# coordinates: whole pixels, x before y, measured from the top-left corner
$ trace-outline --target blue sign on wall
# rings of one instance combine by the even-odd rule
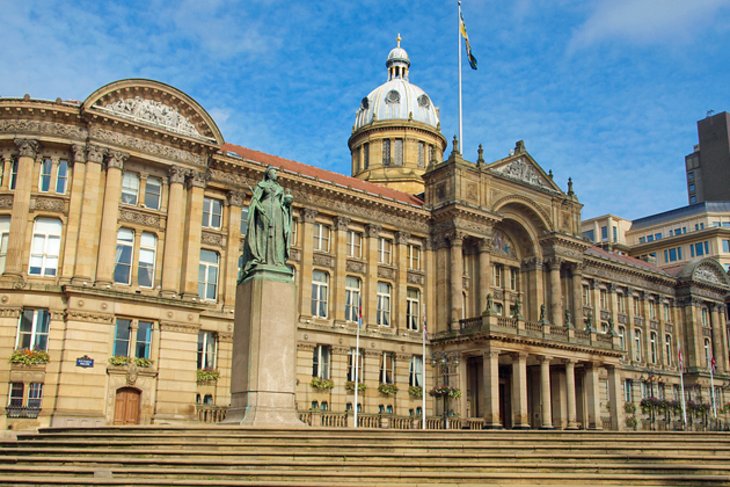
[[[88,356],[89,355],[85,355],[82,357],[78,357],[76,360],[76,366],[85,368],[89,368],[94,366],[94,359]]]

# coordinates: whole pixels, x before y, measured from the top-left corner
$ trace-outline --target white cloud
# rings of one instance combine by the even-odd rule
[[[672,42],[687,42],[692,40],[696,34],[706,29],[718,12],[730,5],[727,0],[602,0],[598,0],[593,11],[585,22],[574,32],[567,51],[572,52],[603,41],[612,40],[621,40],[641,44],[650,44]]]

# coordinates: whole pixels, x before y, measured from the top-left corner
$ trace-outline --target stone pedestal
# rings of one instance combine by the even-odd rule
[[[296,329],[295,288],[289,269],[259,265],[247,279],[238,284],[236,293],[231,386],[231,404],[225,422],[256,426],[306,426],[298,418],[295,400],[296,377],[295,372],[296,348]]]

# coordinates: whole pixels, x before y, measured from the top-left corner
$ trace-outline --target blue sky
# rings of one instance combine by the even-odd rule
[[[442,131],[449,141],[457,130],[456,1],[379,0],[349,1],[257,1],[193,0],[176,2],[157,0],[123,2],[0,0],[4,23],[0,35],[0,96],[81,99],[108,82],[131,77],[151,78],[168,83],[191,95],[214,116],[227,141],[343,173],[349,172],[348,140],[359,100],[386,79],[384,61],[399,32],[412,61],[410,80],[427,91],[441,111]],[[561,187],[571,175],[586,218],[609,212],[632,219],[686,204],[683,159],[697,141],[696,122],[710,110],[730,110],[730,0],[463,0],[463,9],[479,71],[464,70],[464,156],[474,161],[478,143],[484,144],[487,161],[504,157],[519,138],[544,169],[552,169]]]

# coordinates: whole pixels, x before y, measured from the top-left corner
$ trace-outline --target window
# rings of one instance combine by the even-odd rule
[[[52,162],[50,158],[44,158],[41,164],[39,178],[39,191],[43,192],[47,192],[50,190],[51,180],[52,166]]]
[[[690,244],[690,249],[691,257],[698,257],[709,254],[709,244],[708,240],[703,242],[698,242],[694,244]]]
[[[382,146],[382,164],[385,166],[389,166],[391,162],[391,143],[389,139],[384,139]]]
[[[128,172],[123,173],[122,188],[122,203],[133,205],[136,205],[138,201],[139,189],[139,177],[138,173]]]
[[[601,229],[601,240],[604,241],[608,240],[608,227],[606,226],[602,226]]]
[[[705,230],[704,229],[704,222],[696,224],[694,226],[695,231]]]
[[[665,322],[669,322],[671,321],[670,310],[670,305],[667,303],[663,303],[663,317]]]
[[[655,301],[651,300],[648,302],[649,308],[649,318],[652,320],[657,320],[656,305]]]
[[[152,342],[152,337],[153,323],[148,321],[140,321],[138,323],[135,347],[135,357],[148,359],[150,358],[150,354]]]
[[[16,339],[15,348],[20,349],[39,350],[46,351],[48,344],[48,337],[50,321],[50,312],[46,309],[23,309],[20,317]]]
[[[146,208],[157,210],[160,208],[160,203],[162,186],[162,182],[160,178],[154,177],[148,177],[146,181],[145,190],[145,195],[144,204]]]
[[[395,377],[395,354],[392,352],[383,352],[381,357],[380,376],[380,383],[385,384],[393,384]]]
[[[625,379],[624,384],[624,399],[625,403],[632,403],[633,401],[633,383],[632,379]]]
[[[620,345],[620,349],[622,350],[626,350],[626,337],[625,339],[626,334],[626,330],[624,326],[619,326],[618,329],[618,333]]]
[[[357,379],[359,383],[364,383],[363,354],[362,350],[359,351],[359,356],[355,348],[351,348],[348,353],[348,360],[347,381],[354,382],[355,380],[355,357],[358,357],[357,369]]]
[[[394,166],[403,166],[403,139],[395,139],[394,144]]]
[[[633,303],[633,312],[635,316],[643,316],[643,312],[640,298],[636,296],[635,295],[632,299]]]
[[[205,197],[203,203],[203,207],[202,226],[205,228],[213,228],[217,229],[221,228],[222,208],[222,201],[217,199]]]
[[[384,264],[391,264],[392,260],[392,240],[380,236],[379,243],[379,247],[378,251],[379,255],[379,263]]]
[[[515,268],[510,268],[510,290],[515,291],[517,290],[518,286],[518,276],[519,270]]]
[[[634,329],[634,361],[641,362],[642,356],[641,329]]]
[[[407,308],[406,313],[407,329],[415,331],[419,329],[420,295],[419,289],[409,288],[407,290]]]
[[[658,361],[658,345],[657,341],[658,341],[656,332],[650,332],[650,351],[651,355],[650,358],[652,364],[656,364]]]
[[[131,339],[131,330],[132,320],[119,318],[116,320],[115,337],[113,348],[113,356],[129,356],[130,343]]]
[[[368,169],[369,167],[370,151],[370,144],[366,142],[363,146],[363,169]]]
[[[590,241],[593,242],[595,241],[595,234],[594,230],[590,230],[583,232],[583,234],[582,234],[585,239]]]
[[[29,274],[33,275],[50,276],[55,276],[57,273],[60,250],[60,244],[62,228],[61,220],[49,218],[36,218],[34,226],[29,269]]]
[[[600,301],[600,307],[603,311],[608,309],[608,298],[607,294],[608,294],[606,289],[600,289],[599,293]]]
[[[503,266],[500,264],[495,264],[493,267],[493,274],[492,272],[493,280],[493,285],[496,287],[500,288],[502,287],[503,277]]]
[[[707,337],[704,340],[704,350],[705,366],[710,367],[710,365],[712,357],[712,351],[710,341]]]
[[[588,307],[592,306],[591,305],[591,291],[589,286],[587,285],[583,285],[582,288],[582,296],[583,306]]]
[[[665,359],[666,365],[671,366],[673,361],[672,358],[672,337],[670,334],[666,334],[665,337]]]
[[[314,242],[314,250],[321,252],[329,252],[330,238],[330,227],[321,223],[314,223],[314,237],[313,235]]]
[[[423,358],[418,355],[413,355],[411,358],[409,368],[409,386],[416,387],[423,387]]]
[[[687,172],[687,181],[690,182],[694,182],[695,180],[695,174],[692,172]]]
[[[0,216],[0,274],[4,273],[7,254],[10,224],[10,216]]]
[[[349,230],[347,240],[347,257],[359,258],[358,259],[362,257],[362,242],[363,234],[357,231]]]
[[[1,156],[0,159],[0,186],[1,188],[5,179],[5,162],[6,162]]]
[[[411,270],[421,270],[421,255],[422,251],[420,245],[408,244],[408,268]]]
[[[292,221],[291,241],[291,245],[296,247],[297,245],[298,247],[298,236],[299,220],[295,218]],[[245,210],[248,212],[248,209]]]
[[[377,287],[377,324],[383,326],[390,326],[391,298],[391,285],[383,282],[378,282]]]
[[[246,237],[248,230],[248,223],[249,211],[248,207],[243,206],[241,210],[240,228],[240,232],[242,237]],[[294,239],[292,238],[292,245],[296,245]],[[295,221],[294,219],[292,222],[292,227],[294,227]],[[292,236],[295,235],[292,230]]]
[[[665,262],[674,262],[682,259],[682,247],[674,247],[676,248],[664,249],[664,258]]]
[[[722,252],[725,253],[730,253],[730,240],[722,240]]]
[[[331,347],[327,345],[318,345],[313,349],[312,376],[322,379],[330,379],[330,365]]]
[[[434,145],[429,145],[429,155],[428,160],[429,162],[434,161],[436,161],[436,150]]]
[[[24,398],[24,384],[16,382],[15,383],[11,383],[8,406],[13,407],[22,407]]]
[[[346,294],[345,305],[345,320],[351,322],[359,322],[359,312],[361,289],[361,282],[358,278],[350,276],[346,276],[345,283],[345,290]]]
[[[217,299],[218,273],[219,267],[219,253],[205,249],[201,249],[200,258],[198,284],[198,293],[200,298],[204,300],[211,300],[213,301]]]
[[[625,295],[621,294],[617,294],[617,303],[618,313],[626,313],[626,301],[625,303],[626,298]]]
[[[701,321],[702,327],[706,328],[710,326],[709,321],[709,312],[708,308],[702,306],[701,311]]]
[[[134,241],[134,233],[131,229],[121,228],[118,230],[115,260],[114,278],[114,282],[124,284],[131,284],[131,271]]]
[[[9,184],[9,189],[13,191],[16,187],[18,171],[18,159],[14,157],[11,163],[11,172]]]
[[[155,259],[157,239],[154,234],[147,232],[143,232],[141,236],[137,278],[139,286],[143,287],[152,288],[154,281]]]
[[[696,195],[691,195],[690,198],[690,204],[695,204],[697,203],[697,199]]]
[[[216,365],[217,347],[218,342],[216,333],[211,331],[199,331],[198,336],[197,363],[197,369],[215,369]]]
[[[315,270],[312,275],[312,291],[311,312],[313,317],[322,318],[328,318],[328,285],[329,275],[323,271]]]
[[[61,194],[65,194],[67,186],[68,178],[68,170],[69,168],[67,160],[60,160],[57,168],[56,187],[56,193]]]
[[[423,142],[418,142],[418,157],[417,161],[418,167],[424,167],[425,165],[425,143]]]
[[[615,244],[618,240],[618,230],[616,226],[612,227],[612,233],[613,241]]]

